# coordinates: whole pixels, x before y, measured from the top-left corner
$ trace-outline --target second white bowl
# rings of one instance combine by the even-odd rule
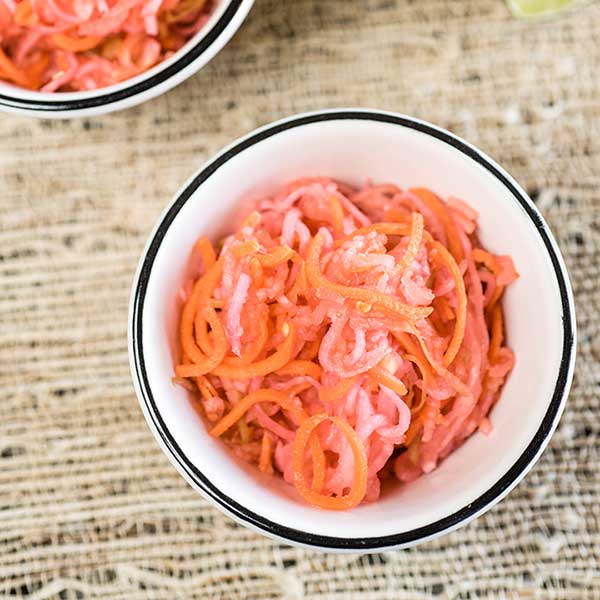
[[[115,85],[90,91],[44,93],[25,89],[0,81],[0,111],[22,114],[43,118],[68,118],[98,115],[128,108],[142,103],[166,92],[193,75],[214,57],[225,45],[241,25],[255,0],[220,0],[206,25],[201,30],[170,58],[139,75]]]

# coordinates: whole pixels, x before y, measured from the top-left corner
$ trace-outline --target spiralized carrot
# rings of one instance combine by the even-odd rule
[[[421,409],[426,405],[428,382],[433,380],[433,376],[425,360],[422,359],[414,354],[407,354],[406,359],[413,363],[419,370],[422,382],[420,399],[418,405],[411,407],[411,413],[416,414],[420,413]]]
[[[38,18],[36,14],[34,14],[32,6],[30,0],[23,0],[20,2],[16,3],[13,15],[14,21],[17,25],[22,26],[31,26],[37,23]]]
[[[284,246],[279,246],[269,253],[267,254],[257,255],[257,259],[263,267],[275,267],[296,257],[296,253],[291,248]]]
[[[288,364],[293,356],[293,352],[296,342],[296,328],[294,324],[290,324],[289,328],[289,332],[285,340],[277,350],[270,356],[260,361],[238,367],[223,363],[219,366],[213,369],[214,374],[221,377],[227,377],[235,379],[245,379],[260,376],[264,376],[274,372]]]
[[[336,384],[330,387],[321,387],[319,390],[319,396],[320,400],[327,403],[334,402],[343,398],[346,394],[356,383],[356,377],[346,379],[342,379]]]
[[[249,271],[252,279],[256,286],[259,288],[263,287],[264,279],[264,271],[261,263],[256,257],[252,257],[249,261]]]
[[[472,252],[472,257],[474,261],[480,263],[484,265],[493,273],[498,273],[498,266],[494,256],[480,248],[474,248]]]
[[[257,252],[260,248],[260,244],[253,240],[249,240],[236,245],[232,249],[232,253],[235,257],[239,258],[253,254]]]
[[[317,364],[308,360],[294,360],[276,371],[277,375],[299,376],[303,375],[312,377],[317,380],[321,378],[322,368]]]
[[[337,197],[332,195],[329,200],[330,200],[332,215],[332,228],[334,233],[339,235],[343,233],[343,209],[339,200]]]
[[[410,426],[405,435],[405,444],[407,447],[411,445],[415,439],[421,432],[423,427],[424,413],[420,412],[411,422]]]
[[[440,316],[442,320],[446,321],[450,321],[456,318],[455,313],[449,304],[448,299],[444,296],[440,296],[435,299],[435,303],[437,311],[435,310]]]
[[[451,364],[455,358],[460,348],[464,338],[466,324],[467,308],[467,299],[464,281],[462,275],[454,258],[442,244],[438,242],[433,242],[433,249],[448,269],[454,281],[458,299],[458,303],[456,323],[453,336],[443,358],[444,365],[447,366]]]
[[[267,473],[273,473],[272,459],[274,440],[270,433],[265,431],[262,437],[260,457],[258,466],[261,471]]]
[[[103,38],[99,36],[69,37],[71,36],[64,34],[55,34],[50,37],[53,44],[60,49],[76,52],[84,52],[92,49],[99,45]]]
[[[288,411],[300,422],[306,420],[306,415],[302,409],[295,405],[287,395],[272,389],[261,389],[247,395],[238,403],[233,407],[231,411],[220,420],[210,431],[210,435],[214,437],[218,437],[224,433],[230,428],[255,404],[262,402],[270,402],[278,404],[281,408]]]
[[[474,248],[472,254],[473,260],[484,265],[495,277],[496,281],[495,287],[493,292],[486,307],[486,315],[490,321],[497,303],[501,297],[507,285],[514,281],[518,276],[510,257],[494,256],[480,248]]]
[[[26,88],[31,88],[33,84],[30,78],[27,77],[26,73],[18,69],[18,68],[5,53],[0,46],[0,79],[4,79]]]
[[[424,222],[423,217],[420,213],[414,212],[412,219],[412,227],[408,245],[404,254],[399,262],[397,269],[399,273],[403,272],[412,264],[416,257],[422,240],[424,228]]]
[[[222,262],[218,261],[209,269],[203,277],[198,280],[194,286],[192,293],[185,305],[182,314],[180,324],[180,337],[183,349],[186,354],[194,362],[204,362],[207,358],[197,345],[194,336],[194,325],[199,306],[211,295],[218,282],[222,269]]]
[[[100,0],[92,2],[83,2],[79,0],[8,0],[0,3],[0,79],[24,88],[46,92],[67,92],[91,90],[115,84],[140,74],[169,57],[178,50],[206,24],[218,0]]]
[[[214,335],[212,331],[209,331],[208,322],[205,318],[198,318],[203,316],[199,310],[194,323],[194,329],[195,339],[201,351],[208,356],[214,352]],[[214,302],[211,302],[213,309],[215,308]],[[220,325],[215,323],[217,327]]]
[[[409,191],[417,196],[432,210],[442,223],[448,240],[448,249],[456,261],[459,262],[464,258],[461,242],[455,225],[450,214],[439,197],[429,190],[424,188],[414,188]]]
[[[505,344],[501,294],[517,275],[510,258],[486,252],[476,236],[477,213],[458,199],[447,204],[430,191],[418,188],[407,193],[392,184],[369,186],[360,191],[324,178],[306,178],[285,186],[276,196],[258,200],[237,229],[221,243],[218,255],[208,238],[198,239],[190,263],[195,270],[179,295],[185,299],[179,329],[182,355],[173,380],[198,396],[198,406],[210,424],[210,433],[264,473],[281,474],[307,503],[324,509],[344,510],[378,498],[383,471],[392,472],[405,484],[436,467],[437,463],[475,430],[490,432],[489,413],[515,360]]]
[[[218,396],[217,392],[212,385],[208,379],[204,376],[199,376],[201,377],[196,378],[196,384],[198,388],[202,394],[205,400],[209,400],[211,398]]]
[[[434,378],[434,374],[447,381],[453,387],[457,394],[466,396],[470,394],[469,387],[456,376],[433,356],[432,352],[428,347],[423,337],[418,330],[413,330],[412,335],[416,338],[418,345],[410,344],[410,351],[416,357],[423,357],[419,364],[424,366],[424,368],[428,370],[430,380]],[[401,337],[394,333],[394,336]],[[406,337],[405,341],[402,343],[406,343]]]
[[[409,234],[411,230],[408,224],[404,223],[388,222],[383,222],[355,229],[354,231],[334,242],[334,248],[338,248],[347,242],[358,236],[364,236],[370,233],[379,233],[387,235],[405,235]]]
[[[503,319],[501,307],[497,305],[493,308],[492,316],[491,335],[489,347],[489,359],[492,364],[496,362],[503,342]]]
[[[274,390],[261,389],[248,395],[235,405],[233,409],[214,426],[209,433],[214,437],[219,437],[239,421],[244,414],[254,405],[261,402],[272,402],[277,404],[283,409],[291,413],[300,424],[307,420],[307,416],[303,409],[294,404],[290,397]],[[314,472],[312,489],[317,491],[322,488],[325,470],[324,464],[325,458],[320,444],[318,438],[312,438],[310,441],[310,449],[313,456],[313,464]]]
[[[353,428],[343,418],[320,414],[307,419],[297,430],[292,452],[292,464],[294,485],[301,496],[311,505],[332,510],[346,510],[357,506],[363,499],[366,492],[368,463],[364,447]],[[324,420],[329,420],[337,426],[345,435],[350,445],[354,461],[354,481],[349,493],[343,496],[336,497],[320,493],[308,487],[303,473],[305,452],[313,432]]]
[[[197,353],[193,355],[195,363],[187,365],[178,365],[176,368],[176,374],[180,377],[197,377],[213,371],[223,360],[227,351],[228,347],[224,329],[216,312],[209,303],[204,309],[205,317],[206,321],[211,325],[213,332],[215,341],[215,345],[210,355],[204,356],[199,361]],[[199,311],[197,318],[202,315],[202,311]]]
[[[378,365],[370,369],[369,373],[371,376],[378,384],[383,385],[391,389],[400,396],[406,395],[408,391],[403,382],[397,378],[384,368]]]

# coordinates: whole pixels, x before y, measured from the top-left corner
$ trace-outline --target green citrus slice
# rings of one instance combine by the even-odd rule
[[[578,0],[507,0],[509,6],[513,13],[519,17],[525,17],[545,15],[551,15],[560,11],[574,4]]]

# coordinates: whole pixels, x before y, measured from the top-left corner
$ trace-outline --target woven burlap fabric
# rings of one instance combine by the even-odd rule
[[[141,107],[110,116],[64,123],[0,116],[0,597],[146,599],[284,599],[555,598],[600,598],[600,301],[600,5],[594,4],[556,20],[528,24],[511,18],[500,0],[258,0],[248,20],[230,45],[200,73],[172,92]],[[155,219],[181,183],[217,149],[256,126],[298,111],[344,105],[362,105],[400,111],[430,120],[461,134],[496,158],[524,184],[553,228],[571,273],[579,319],[579,357],[573,389],[558,431],[537,466],[508,498],[468,527],[417,548],[367,557],[326,555],[277,544],[232,523],[187,486],[158,448],[141,415],[129,376],[126,337],[129,290],[136,262]]]

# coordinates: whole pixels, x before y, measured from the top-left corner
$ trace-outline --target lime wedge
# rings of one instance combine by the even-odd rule
[[[578,0],[507,0],[509,7],[516,16],[521,17],[541,16],[542,15],[549,16],[575,4]]]

